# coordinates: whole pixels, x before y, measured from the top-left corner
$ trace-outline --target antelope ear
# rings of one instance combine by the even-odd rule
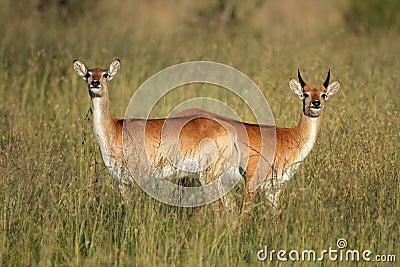
[[[108,75],[107,80],[109,81],[113,79],[115,75],[119,72],[121,64],[119,59],[116,59],[112,61],[107,71]]]
[[[302,86],[301,85],[299,81],[293,78],[291,78],[289,82],[289,85],[292,91],[302,100],[304,99]]]
[[[340,85],[340,81],[336,81],[338,80],[330,82],[327,88],[326,96],[325,100],[326,100],[331,96],[335,94],[339,89]]]
[[[78,60],[74,60],[73,64],[75,72],[81,77],[82,77],[84,80],[87,73],[88,72],[86,67],[84,63]]]

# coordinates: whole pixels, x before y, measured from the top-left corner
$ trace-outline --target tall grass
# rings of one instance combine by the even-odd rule
[[[328,0],[315,5],[307,1],[301,6],[293,1],[257,4],[257,9],[237,3],[237,20],[223,26],[215,22],[203,22],[193,6],[172,1],[164,6],[158,1],[131,3],[98,3],[78,16],[68,19],[37,13],[33,4],[5,1],[1,11],[0,70],[0,264],[4,266],[93,265],[235,265],[258,264],[257,252],[266,245],[272,249],[311,249],[320,250],[335,247],[337,238],[347,238],[349,249],[370,249],[376,254],[394,254],[400,257],[400,219],[399,144],[400,140],[399,93],[398,33],[387,31],[371,36],[355,36],[346,31],[339,11]],[[85,119],[90,103],[85,83],[73,73],[72,60],[78,57],[89,65],[106,67],[115,56],[122,60],[122,72],[110,83],[111,107],[114,115],[122,117],[131,95],[146,78],[167,66],[191,60],[212,60],[230,65],[249,75],[262,89],[269,102],[278,126],[292,127],[300,117],[301,103],[288,87],[287,81],[300,68],[306,81],[314,85],[322,82],[329,67],[333,78],[342,80],[342,88],[327,104],[319,136],[315,147],[284,190],[277,213],[271,209],[261,194],[256,199],[250,221],[240,215],[233,218],[227,214],[215,219],[211,206],[187,210],[161,204],[136,187],[132,188],[134,200],[130,206],[123,206],[117,189],[103,166],[92,132],[90,116]],[[204,92],[182,88],[180,93],[168,95],[160,104],[160,117],[180,101],[189,97],[204,96]],[[240,113],[240,100],[222,95],[236,109]],[[323,13],[315,10],[330,10]],[[243,117],[251,120],[250,114]]]

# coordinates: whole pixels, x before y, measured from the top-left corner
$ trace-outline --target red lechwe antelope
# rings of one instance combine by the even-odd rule
[[[305,157],[309,154],[316,141],[321,121],[323,109],[327,100],[339,90],[340,84],[337,80],[330,82],[330,69],[324,83],[315,88],[304,82],[298,69],[298,80],[292,78],[288,81],[291,89],[302,101],[303,106],[300,120],[294,128],[287,128],[275,127],[276,148],[273,162],[271,167],[261,186],[263,191],[265,191],[268,198],[272,205],[276,207],[278,198],[282,188],[283,183],[289,180]],[[244,124],[248,136],[250,151],[249,158],[246,170],[247,174],[246,180],[247,198],[244,204],[248,207],[257,190],[251,190],[252,185],[254,185],[253,176],[256,167],[262,160],[256,151],[261,151],[259,137],[253,133],[261,131],[267,131],[268,127],[248,124]],[[242,135],[238,134],[238,143],[242,144],[241,137]]]
[[[155,174],[163,176],[171,176],[173,172],[169,161],[164,161],[167,151],[159,148],[166,143],[178,144],[180,155],[183,155],[183,162],[179,163],[186,165],[182,175],[186,176],[188,172],[205,172],[207,179],[211,179],[209,173],[211,168],[215,177],[226,171],[227,164],[236,152],[236,161],[240,160],[235,130],[231,125],[209,116],[198,116],[197,113],[185,111],[173,117],[166,119],[118,119],[112,116],[110,109],[110,104],[108,92],[108,83],[120,71],[120,62],[117,58],[110,65],[108,69],[97,68],[89,69],[81,61],[75,60],[73,64],[75,72],[86,81],[91,99],[93,112],[94,134],[99,146],[104,165],[113,178],[118,184],[123,198],[126,202],[130,201],[129,190],[134,180],[130,172],[131,168],[148,168],[140,163],[143,158],[149,158],[152,165],[161,169]],[[124,156],[124,146],[128,137],[130,144],[135,152],[147,153],[147,155],[133,155],[133,159],[129,157],[130,161],[127,167],[127,160]],[[235,176],[240,177],[242,171],[237,164],[229,164]],[[209,159],[220,159],[216,165],[210,165]],[[206,171],[197,165],[213,166]],[[203,142],[211,139],[214,142]],[[206,184],[205,179],[201,183]]]
[[[284,128],[266,125],[253,124],[245,123],[228,118],[202,110],[192,110],[192,112],[226,121],[235,128],[242,161],[239,166],[245,170],[245,184],[247,195],[245,202],[246,212],[249,212],[250,203],[252,199],[257,192],[259,187],[265,192],[268,199],[271,203],[273,207],[276,207],[278,198],[284,183],[289,180],[304,159],[310,152],[315,143],[319,129],[322,116],[322,111],[327,100],[338,91],[340,84],[339,80],[330,82],[330,70],[325,81],[322,85],[315,88],[305,83],[301,76],[300,71],[298,71],[298,80],[293,78],[289,80],[289,85],[292,91],[302,100],[303,104],[302,112],[300,120],[294,128]],[[257,168],[265,169],[261,172],[262,178]]]
[[[245,185],[247,193],[245,204],[248,208],[257,191],[254,185],[261,184],[261,189],[265,191],[270,202],[275,206],[283,183],[290,179],[299,165],[310,152],[316,140],[322,116],[322,111],[327,100],[338,91],[340,84],[339,80],[330,82],[330,71],[323,85],[314,88],[305,83],[298,70],[298,80],[293,78],[289,80],[290,89],[304,102],[300,120],[294,128],[283,128],[272,126],[245,123],[200,109],[188,109],[176,117],[168,118],[170,129],[176,123],[178,131],[173,133],[173,138],[179,137],[179,147],[183,155],[191,155],[194,160],[198,159],[200,154],[208,148],[200,148],[202,140],[209,139],[214,141],[218,150],[216,155],[226,158],[232,156],[232,150],[236,149],[237,154],[243,153],[244,157],[238,155],[237,174],[245,176]],[[126,168],[123,152],[123,120],[115,118],[111,115],[107,84],[120,70],[120,61],[115,59],[107,70],[99,68],[89,69],[80,61],[74,60],[74,69],[87,83],[92,102],[94,123],[94,133],[99,146],[104,164],[111,175],[119,184],[122,195],[128,202],[127,191],[133,180]],[[141,145],[151,154],[155,165],[164,155],[157,150],[160,146],[163,126],[167,119],[134,120],[134,118],[131,122],[144,124],[146,138]],[[268,148],[266,154],[261,155],[262,146],[269,143],[275,144],[273,153]],[[261,182],[257,181],[260,177],[255,177],[258,168],[266,168],[265,177],[261,177]],[[128,133],[134,137],[135,133]],[[185,126],[181,127],[182,122]]]

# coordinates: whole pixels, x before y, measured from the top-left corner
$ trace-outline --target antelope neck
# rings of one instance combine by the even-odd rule
[[[95,136],[97,141],[99,145],[103,160],[107,168],[111,165],[111,161],[110,157],[113,150],[113,141],[115,141],[113,135],[117,132],[113,117],[112,117],[110,109],[110,104],[107,91],[107,88],[103,88],[104,92],[102,97],[92,97],[93,117],[94,123],[93,127]]]
[[[308,116],[303,113],[301,118],[298,124],[294,128],[296,135],[298,144],[300,149],[298,157],[297,162],[301,161],[308,155],[316,141],[318,133],[322,115],[321,113],[318,117],[312,117]]]

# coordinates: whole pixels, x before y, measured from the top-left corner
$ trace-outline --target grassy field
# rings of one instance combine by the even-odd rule
[[[154,1],[131,3],[88,1],[77,10],[50,8],[39,13],[34,4],[5,0],[0,11],[0,229],[0,266],[49,266],[53,265],[82,266],[152,266],[216,266],[266,265],[257,259],[257,252],[265,246],[274,250],[337,249],[336,240],[346,238],[349,250],[372,250],[372,257],[378,254],[394,254],[400,262],[400,182],[399,178],[400,120],[400,96],[398,87],[400,72],[400,32],[383,28],[372,33],[354,33],[346,27],[342,14],[347,2],[319,1],[283,1],[251,1],[237,6],[236,19],[224,25],[217,21],[213,5],[208,2]],[[214,218],[211,206],[194,209],[179,209],[157,202],[138,188],[134,188],[134,201],[131,206],[123,206],[118,191],[104,167],[92,133],[92,121],[86,117],[91,103],[85,84],[73,71],[72,60],[79,59],[91,66],[106,67],[114,57],[122,60],[122,71],[110,84],[111,108],[115,116],[122,117],[134,91],[151,75],[171,65],[192,60],[211,60],[233,66],[252,78],[262,90],[268,100],[278,126],[293,127],[300,117],[301,103],[289,89],[288,81],[300,67],[304,79],[314,85],[322,83],[329,67],[333,78],[342,82],[341,90],[328,101],[317,143],[294,177],[287,185],[280,199],[279,221],[262,195],[257,196],[249,222],[243,216]],[[181,88],[179,93],[168,96],[161,102],[158,116],[162,116],[182,100],[205,95],[201,92]],[[240,100],[219,94],[234,108],[241,107]],[[312,264],[328,266],[339,263],[327,260]],[[340,262],[340,265],[354,266],[354,262]],[[244,118],[251,120],[251,113]]]

